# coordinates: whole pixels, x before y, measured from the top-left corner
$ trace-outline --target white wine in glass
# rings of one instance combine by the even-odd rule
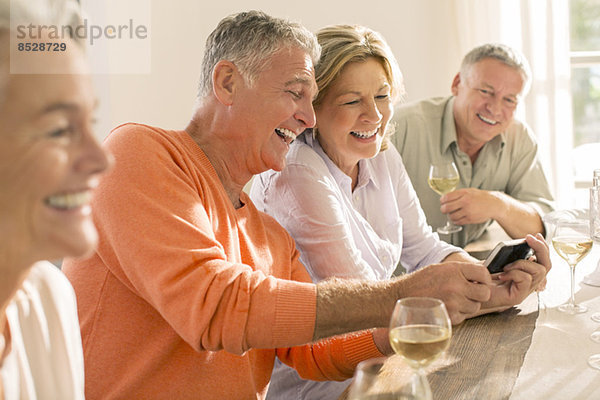
[[[396,304],[391,318],[389,335],[391,345],[395,352],[400,355],[414,371],[412,382],[413,394],[416,398],[425,399],[432,399],[431,390],[423,369],[436,359],[448,348],[452,332],[452,326],[444,303],[437,299],[425,297],[411,297],[398,300]]]
[[[445,327],[426,324],[417,324],[398,327],[389,332],[392,347],[397,354],[401,354],[409,365],[414,368],[426,367],[440,355],[448,347],[451,335],[451,332]]]
[[[428,179],[428,183],[431,189],[433,190],[441,196],[455,190],[458,185],[460,179],[458,171],[454,163],[452,162],[442,162],[442,163],[431,164]],[[448,215],[446,225],[438,228],[437,232],[444,234],[448,234],[458,232],[463,229],[461,226],[457,226],[453,224]]]
[[[587,311],[586,307],[576,304],[574,295],[575,277],[575,266],[591,251],[593,243],[590,234],[589,221],[585,220],[563,220],[558,222],[552,240],[553,246],[558,255],[566,261],[570,268],[571,276],[570,284],[571,284],[570,298],[568,302],[558,307],[560,311],[570,314],[579,314]]]

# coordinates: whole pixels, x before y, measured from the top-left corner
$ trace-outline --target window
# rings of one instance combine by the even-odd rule
[[[600,152],[600,0],[570,0],[570,37],[571,83],[573,114],[574,149],[573,156],[574,163],[575,183],[577,188],[583,188],[590,185],[593,169],[600,168],[599,156]]]

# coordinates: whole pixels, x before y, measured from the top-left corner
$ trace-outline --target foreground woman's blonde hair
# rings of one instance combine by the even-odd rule
[[[315,67],[316,80],[319,91],[317,96],[313,103],[313,107],[317,108],[326,94],[330,86],[337,78],[346,65],[350,63],[364,61],[369,58],[374,58],[382,65],[391,88],[392,103],[398,103],[403,99],[405,92],[402,74],[393,53],[381,34],[366,27],[357,25],[332,25],[321,29],[317,33],[317,39],[321,47],[321,56]],[[382,151],[389,146],[389,136],[394,130],[393,124],[389,123],[382,145]],[[313,133],[317,134],[316,128]]]

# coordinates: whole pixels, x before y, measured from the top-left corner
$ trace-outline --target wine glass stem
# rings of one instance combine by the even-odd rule
[[[432,400],[432,395],[431,388],[428,381],[427,377],[424,373],[422,369],[417,369],[415,374],[413,375],[412,388],[412,394],[415,395],[415,398],[425,400]]]
[[[572,264],[574,265],[570,265],[571,275],[571,281],[570,302],[571,306],[574,306],[575,304],[575,295],[574,297],[575,290],[574,285],[575,287],[575,268],[576,264]]]

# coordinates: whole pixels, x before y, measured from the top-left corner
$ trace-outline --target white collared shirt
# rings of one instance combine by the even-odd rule
[[[350,177],[346,175],[330,160],[317,141],[307,134],[302,134],[290,147],[287,157],[287,165],[282,172],[268,171],[256,176],[249,194],[257,208],[272,216],[291,233],[301,254],[301,259],[315,282],[329,277],[356,278],[377,280],[390,279],[400,260],[407,272],[440,261],[449,254],[460,250],[441,241],[426,223],[425,217],[397,150],[392,146],[371,159],[364,159],[359,162],[359,173],[357,187],[352,191]]]

